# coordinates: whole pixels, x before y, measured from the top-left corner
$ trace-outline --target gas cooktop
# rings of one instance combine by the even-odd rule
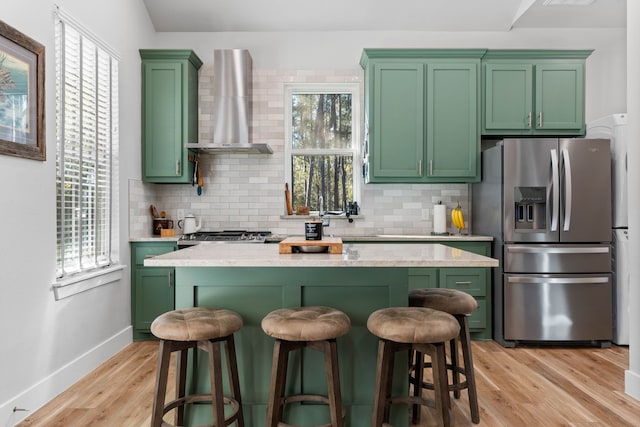
[[[271,232],[267,231],[228,230],[222,231],[201,231],[194,233],[183,235],[178,241],[178,245],[181,246],[194,245],[204,241],[223,242],[236,243],[234,242],[249,243],[264,243]]]

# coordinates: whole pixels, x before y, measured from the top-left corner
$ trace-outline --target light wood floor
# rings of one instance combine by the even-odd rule
[[[628,348],[614,346],[609,349],[583,348],[526,348],[506,349],[494,342],[473,342],[473,353],[478,389],[481,422],[479,426],[513,427],[528,426],[640,426],[640,402],[624,394],[624,372],[628,367]],[[157,342],[138,342],[129,346],[22,422],[19,426],[74,427],[102,426],[109,427],[148,427],[154,385],[157,350]],[[454,401],[453,413],[455,426],[474,426],[470,421],[466,395],[464,391],[460,400]],[[435,425],[428,409],[424,409],[421,426]]]

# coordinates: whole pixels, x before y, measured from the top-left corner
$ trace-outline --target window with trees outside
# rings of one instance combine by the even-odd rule
[[[118,138],[118,56],[76,22],[58,10],[56,25],[56,128],[57,138],[56,161],[57,245],[56,273],[58,282],[86,279],[90,275],[106,274],[105,269],[115,264],[118,225],[116,210]],[[104,276],[99,284],[106,282]]]
[[[359,84],[346,84],[327,84],[285,85],[285,98],[286,148],[285,152],[287,181],[291,185],[292,207],[308,206],[311,211],[346,211],[347,203],[357,199],[359,195],[355,171],[359,170],[357,151],[359,112]]]

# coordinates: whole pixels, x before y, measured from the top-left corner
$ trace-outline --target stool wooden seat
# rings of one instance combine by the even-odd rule
[[[391,403],[406,403],[412,405],[423,405],[435,408],[438,425],[442,427],[451,425],[449,410],[449,394],[447,388],[445,349],[445,344],[459,334],[459,324],[453,316],[445,312],[419,307],[394,307],[377,310],[368,317],[367,326],[370,332],[379,337],[377,368],[372,420],[372,427],[381,427],[389,421]],[[396,352],[414,349],[429,355],[433,364],[435,397],[433,400],[415,396],[392,396],[393,369]]]
[[[411,290],[409,294],[409,306],[429,308],[446,312],[454,316],[460,325],[460,335],[450,341],[450,354],[451,364],[446,366],[452,373],[452,382],[448,386],[449,391],[453,391],[455,399],[460,397],[460,390],[467,389],[472,423],[478,424],[480,420],[474,370],[472,357],[468,318],[471,313],[477,309],[478,305],[474,297],[465,292],[453,289],[431,288]],[[415,352],[413,376],[410,375],[410,381],[414,386],[414,395],[419,396],[422,389],[433,389],[433,384],[422,380],[424,367],[430,367],[429,363],[425,364],[421,352]],[[461,344],[464,367],[459,367],[458,356],[458,338]],[[418,408],[414,408],[413,417],[416,422],[420,419]],[[463,382],[460,378],[461,373],[465,377]]]
[[[261,326],[265,333],[275,339],[272,368],[270,394],[267,412],[267,427],[290,426],[283,421],[284,406],[289,403],[311,401],[329,405],[330,422],[322,427],[344,427],[345,410],[342,405],[341,397],[336,338],[344,335],[349,332],[351,325],[350,319],[345,313],[333,308],[321,306],[310,306],[274,310],[262,319]],[[324,357],[328,391],[327,396],[304,394],[285,396],[285,387],[289,352],[306,347],[322,352]]]
[[[211,402],[213,409],[213,426],[219,427],[226,426],[236,422],[237,427],[244,427],[244,423],[233,334],[242,328],[243,322],[241,316],[230,310],[201,307],[193,307],[168,312],[159,316],[152,322],[151,331],[160,340],[158,366],[151,424],[152,427],[173,426],[163,420],[165,414],[175,408],[175,425],[184,425],[184,405],[195,402]],[[186,387],[186,371],[188,350],[198,348],[207,351],[211,386],[211,394],[201,394],[185,395]],[[171,352],[179,351],[177,374],[176,398],[165,405],[165,398]],[[231,396],[227,397],[223,395],[221,343],[225,343],[230,392]],[[231,413],[225,417],[224,405],[232,407]]]

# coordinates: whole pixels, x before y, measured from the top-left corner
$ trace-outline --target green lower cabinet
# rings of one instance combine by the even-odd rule
[[[235,334],[241,391],[246,425],[264,427],[270,385],[272,356],[274,340],[261,330],[261,321],[269,312],[282,307],[325,305],[342,310],[350,317],[352,327],[348,334],[337,339],[338,346],[342,399],[345,405],[347,425],[354,427],[369,427],[375,386],[378,339],[368,331],[366,325],[369,314],[381,308],[407,305],[409,289],[421,287],[436,287],[444,283],[473,280],[478,286],[477,296],[479,308],[472,317],[473,337],[490,338],[489,307],[487,302],[490,295],[485,269],[473,268],[333,268],[312,267],[304,268],[282,267],[255,268],[233,267],[176,267],[176,308],[199,306],[231,309],[243,317],[243,328]],[[326,378],[321,354],[311,349],[304,349],[290,355],[287,382],[287,394],[314,393],[326,394]],[[329,422],[326,405],[294,404],[287,407],[285,421],[291,424],[315,425]],[[199,351],[191,371],[188,388],[201,392],[209,390],[206,355]],[[394,394],[407,394],[409,387],[406,371],[407,355],[399,354],[395,358]],[[211,408],[206,405],[193,405],[188,411],[188,425],[203,425],[211,422]],[[408,412],[405,405],[392,405],[392,425],[408,426]],[[485,251],[490,242],[465,242],[480,251]],[[480,290],[480,283],[484,283],[484,290]]]
[[[132,261],[131,280],[131,315],[133,331],[133,337],[134,341],[153,339],[150,329],[151,324],[158,315],[174,309],[174,278],[174,269],[166,267],[145,267],[143,263],[145,258],[177,250],[174,242],[137,242],[131,244],[131,257]]]
[[[254,427],[265,426],[274,339],[263,333],[260,325],[263,317],[277,308],[305,305],[326,305],[342,310],[350,316],[352,326],[348,335],[337,338],[342,395],[346,410],[347,425],[354,427],[369,427],[375,384],[378,339],[367,330],[366,323],[369,315],[379,308],[407,305],[407,268],[397,268],[181,268],[176,269],[176,307],[199,306],[222,307],[236,311],[243,317],[243,328],[235,334],[242,398],[246,425]],[[309,348],[290,354],[286,393],[326,393],[326,381],[323,361],[320,354]],[[286,408],[286,421],[291,424],[316,425],[329,422],[327,407],[323,405],[305,404],[292,404]],[[396,357],[396,375],[394,379],[394,394],[408,393],[406,355],[401,354]],[[188,411],[188,425],[201,425],[211,422],[211,408],[205,405],[196,405]],[[203,352],[197,359],[195,376],[198,380],[195,389],[199,391],[208,390],[208,374]],[[393,425],[408,426],[406,405],[394,405],[392,412]]]
[[[492,340],[492,301],[491,268],[441,268],[437,269],[425,268],[409,268],[408,279],[409,289],[432,288],[445,288],[461,290],[470,294],[477,300],[478,308],[470,315],[469,324],[472,340]],[[490,256],[491,250],[491,242],[483,241],[465,241],[459,242],[439,241],[441,244],[485,256]]]
[[[487,280],[486,268],[468,268],[464,269],[452,268],[441,268],[439,271],[439,283],[441,288],[453,289],[466,292],[473,296],[476,300],[478,304],[478,308],[468,318],[472,339],[491,339],[491,328],[487,328],[487,324],[490,323],[488,316],[490,304],[490,298],[487,298],[489,282]]]
[[[456,285],[454,278],[461,269],[448,269],[444,268],[440,270],[440,286],[461,290],[469,293],[476,298],[479,307],[472,314],[469,319],[469,325],[471,333],[471,338],[477,340],[492,340],[492,281],[491,268],[466,268],[462,274],[466,279],[459,277],[458,279],[463,282],[472,281],[471,285],[466,284]],[[478,254],[484,256],[491,257],[491,251],[492,243],[488,241],[465,241],[459,242],[443,241],[442,244]]]

